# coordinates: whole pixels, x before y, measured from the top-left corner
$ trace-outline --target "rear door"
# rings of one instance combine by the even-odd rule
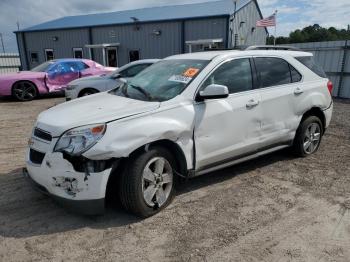
[[[261,140],[259,144],[259,149],[262,150],[282,144],[292,140],[299,123],[299,118],[296,113],[295,106],[295,97],[299,96],[303,91],[302,82],[301,83],[302,77],[300,73],[284,59],[277,57],[256,57],[254,58],[259,80],[259,89],[261,97],[261,109],[262,113],[261,126]]]
[[[228,87],[230,94],[228,98],[207,100],[195,103],[195,110],[196,116],[194,133],[195,137],[196,159],[196,170],[199,171],[234,160],[234,158],[239,158],[256,151],[259,140],[260,132],[260,99],[259,90],[253,88],[255,81],[252,73],[251,58],[240,58],[225,62],[216,68],[212,74],[205,81],[200,88],[202,89],[211,84],[215,84],[224,85]]]

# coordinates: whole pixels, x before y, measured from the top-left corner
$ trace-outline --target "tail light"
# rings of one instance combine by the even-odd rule
[[[333,87],[333,83],[329,80],[327,84],[327,88],[328,88],[330,94],[332,94]]]

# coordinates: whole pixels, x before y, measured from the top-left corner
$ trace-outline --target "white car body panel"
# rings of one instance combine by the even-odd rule
[[[82,154],[87,159],[99,161],[115,158],[126,158],[137,149],[146,147],[150,143],[162,140],[173,141],[181,150],[186,160],[187,169],[200,174],[288,146],[292,141],[304,113],[314,107],[322,109],[325,116],[325,127],[328,127],[332,113],[332,100],[327,87],[327,80],[319,77],[292,57],[312,55],[304,52],[268,51],[219,51],[178,55],[165,59],[197,59],[212,60],[187,87],[181,94],[170,100],[163,102],[148,102],[119,97],[107,92],[71,101],[54,107],[40,114],[35,126],[50,133],[54,139],[47,145],[33,136],[30,147],[46,154],[42,166],[33,165],[27,153],[27,167],[32,178],[38,183],[48,188],[51,193],[71,200],[103,198],[110,173],[110,168],[98,174],[92,174],[84,181],[85,174],[76,172],[68,160],[64,159],[61,153],[52,153],[58,138],[67,130],[81,126],[92,124],[107,123],[107,128],[103,137],[90,149]],[[221,99],[205,100],[201,102],[195,101],[196,93],[209,74],[226,60],[246,57],[252,58],[259,56],[281,57],[303,74],[301,82],[231,94],[227,98]],[[67,194],[67,190],[54,184],[53,178],[62,177],[77,178],[77,192],[74,196]],[[248,106],[253,99],[257,105]]]

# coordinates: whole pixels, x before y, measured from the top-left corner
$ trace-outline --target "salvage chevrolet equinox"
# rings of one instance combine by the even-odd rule
[[[38,117],[29,142],[24,173],[41,191],[51,196],[69,208],[87,214],[98,214],[103,212],[107,196],[117,197],[126,210],[141,217],[148,217],[160,211],[170,203],[174,195],[174,187],[179,177],[187,178],[200,175],[266,154],[290,146],[298,156],[305,157],[317,151],[324,133],[330,122],[333,108],[331,95],[332,85],[322,70],[314,63],[312,54],[300,51],[262,50],[241,51],[212,51],[172,56],[158,62],[143,71],[131,80],[108,92],[82,98],[58,105],[43,112]]]

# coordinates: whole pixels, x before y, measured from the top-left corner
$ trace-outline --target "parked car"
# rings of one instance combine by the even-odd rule
[[[57,92],[62,92],[67,84],[73,80],[84,77],[107,74],[115,70],[115,68],[105,67],[93,61],[85,59],[59,59],[48,61],[36,67],[29,71],[21,71],[17,73],[13,73],[4,75],[0,75],[0,96],[11,96],[20,101],[28,101],[33,99],[42,94]]]
[[[313,154],[318,150],[322,137],[331,120],[333,105],[330,93],[333,86],[322,70],[315,65],[311,53],[295,51],[252,51],[216,51],[178,55],[167,58],[149,67],[129,81],[113,90],[61,104],[47,110],[39,115],[31,136],[26,157],[27,175],[43,191],[74,210],[91,214],[102,212],[107,197],[118,195],[125,209],[142,217],[151,216],[169,204],[174,194],[174,186],[178,177],[191,177],[200,175],[269,153],[287,147],[292,147],[296,154],[303,157]]]
[[[159,59],[146,59],[144,60],[140,60],[129,63],[111,73],[106,75],[87,77],[82,79],[78,79],[73,81],[69,84],[65,90],[66,100],[69,101],[76,98],[85,96],[101,92],[110,90],[116,87],[121,84],[120,78],[130,79],[136,75],[149,66],[159,61]]]

